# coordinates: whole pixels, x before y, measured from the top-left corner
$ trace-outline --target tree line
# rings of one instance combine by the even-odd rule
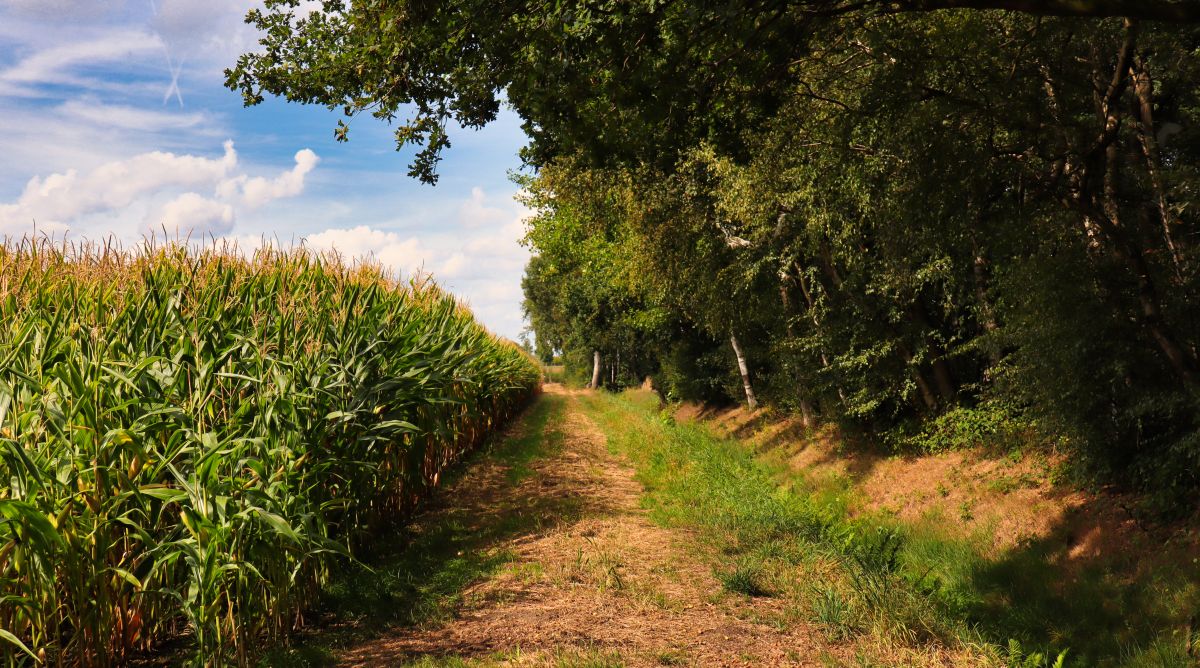
[[[1197,158],[1200,151],[1200,3],[1162,1],[874,0],[654,0],[325,2],[323,12],[301,15],[291,0],[277,0],[247,17],[266,31],[261,52],[246,55],[227,76],[252,104],[273,93],[346,111],[337,136],[347,139],[353,118],[364,113],[398,123],[398,146],[417,145],[411,174],[432,183],[450,123],[481,127],[506,103],[520,114],[530,140],[522,156],[533,169],[520,180],[535,212],[526,241],[534,252],[524,280],[526,310],[543,356],[562,354],[573,368],[596,369],[592,382],[622,385],[649,376],[672,398],[768,401],[815,422],[834,420],[885,434],[894,443],[944,443],[996,434],[1046,435],[1073,449],[1082,470],[1124,485],[1153,490],[1166,508],[1178,508],[1200,481],[1200,304],[1197,299]]]

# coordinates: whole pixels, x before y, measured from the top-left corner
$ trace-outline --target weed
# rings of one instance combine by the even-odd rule
[[[1048,655],[1038,652],[1028,652],[1024,651],[1020,642],[1011,638],[1007,645],[1005,653],[1006,665],[1010,668],[1064,668],[1067,655],[1066,650],[1058,654],[1052,660]]]
[[[688,661],[686,653],[680,649],[672,649],[658,653],[655,659],[657,664],[664,666],[678,666],[687,665]]]
[[[725,571],[719,570],[715,573],[724,590],[728,592],[753,597],[769,596],[770,592],[761,584],[762,576],[760,565],[747,561],[741,561],[735,565],[733,569]]]
[[[964,500],[959,505],[959,519],[963,522],[971,522],[974,518],[972,506],[969,500]]]
[[[848,600],[836,589],[827,585],[817,585],[810,588],[810,598],[815,621],[823,627],[827,636],[833,641],[841,641],[853,635],[856,629],[856,622],[854,612]]]

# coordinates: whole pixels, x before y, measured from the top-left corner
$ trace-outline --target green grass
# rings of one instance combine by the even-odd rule
[[[796,617],[814,622],[836,641],[867,633],[894,644],[917,647],[932,643],[1019,665],[1050,665],[1068,648],[1067,666],[1124,665],[1185,666],[1195,662],[1185,656],[1187,618],[1200,610],[1195,570],[1165,569],[1128,582],[1119,572],[1101,567],[1081,570],[1076,578],[1066,580],[1047,542],[1031,544],[993,558],[982,540],[951,537],[932,522],[908,526],[883,515],[847,515],[848,499],[854,492],[845,480],[812,481],[696,424],[676,424],[649,407],[647,398],[596,394],[585,397],[582,403],[608,436],[610,448],[631,460],[647,490],[644,502],[658,523],[689,528],[713,554],[714,568],[726,590],[744,595],[757,588],[785,598]]]
[[[561,450],[563,442],[562,422],[565,399],[556,395],[542,395],[523,418],[515,434],[476,454],[462,467],[455,470],[451,480],[479,464],[492,463],[507,467],[501,489],[495,492],[496,511],[480,517],[469,508],[451,506],[371,546],[375,559],[342,572],[331,584],[321,606],[325,624],[295,647],[278,649],[266,656],[262,665],[299,668],[334,665],[339,652],[350,644],[405,627],[437,625],[449,620],[463,603],[463,592],[473,584],[493,576],[514,559],[512,552],[496,547],[511,538],[539,530],[548,524],[572,517],[578,511],[569,500],[515,494],[515,487],[535,473],[532,464]],[[507,658],[472,659],[449,656],[422,658],[411,666],[485,666]]]
[[[726,571],[718,570],[716,575],[724,590],[733,593],[753,597],[769,596],[770,592],[764,587],[758,561],[754,560],[745,560],[734,565],[731,569]]]

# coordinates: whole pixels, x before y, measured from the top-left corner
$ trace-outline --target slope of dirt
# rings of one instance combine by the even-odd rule
[[[604,437],[581,411],[574,396],[560,385],[547,385],[547,392],[567,396],[561,452],[530,464],[531,472],[515,488],[502,486],[503,468],[494,463],[471,470],[453,489],[444,507],[427,514],[422,524],[444,521],[493,522],[497,512],[538,515],[537,529],[507,539],[491,548],[508,552],[512,561],[495,576],[470,586],[452,620],[422,628],[398,628],[345,651],[341,666],[399,665],[430,657],[494,660],[517,665],[577,665],[564,657],[607,657],[608,663],[594,661],[586,665],[654,666],[659,665],[742,666],[826,665],[845,651],[827,647],[818,635],[804,625],[785,630],[749,621],[756,606],[773,606],[770,600],[745,599],[733,604],[719,599],[720,585],[685,533],[655,526],[638,503],[643,488],[633,479],[633,471],[606,450]]]
[[[685,403],[675,413],[680,421],[699,421],[728,436],[735,437],[808,477],[846,479],[859,497],[851,512],[885,511],[908,523],[928,522],[951,535],[985,537],[993,556],[1033,544],[1045,547],[1052,559],[1063,566],[1067,575],[1085,567],[1101,565],[1123,571],[1131,578],[1170,564],[1193,564],[1200,556],[1200,526],[1192,522],[1153,526],[1137,518],[1136,500],[1117,493],[1089,492],[1054,484],[1052,470],[1058,464],[1053,455],[1040,454],[1018,458],[1000,457],[980,449],[911,456],[887,456],[862,447],[847,447],[833,428],[805,429],[797,418],[782,417],[766,411],[750,412],[743,408],[715,408]]]

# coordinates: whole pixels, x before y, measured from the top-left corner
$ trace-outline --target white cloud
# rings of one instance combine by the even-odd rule
[[[488,206],[487,197],[481,187],[474,187],[471,192],[471,197],[459,207],[458,217],[461,224],[469,228],[478,228],[501,225],[512,221],[512,212],[496,206]]]
[[[224,181],[218,185],[218,194],[228,198],[239,197],[244,204],[255,209],[272,200],[295,196],[303,192],[306,175],[314,169],[319,161],[319,157],[309,148],[297,152],[294,157],[295,165],[293,169],[272,179],[242,175]]]
[[[193,192],[187,192],[167,202],[145,218],[147,227],[154,230],[162,230],[168,237],[222,235],[232,231],[235,215],[233,206],[200,195]]]
[[[304,246],[316,251],[335,251],[347,261],[370,259],[403,277],[428,272],[444,287],[450,290],[499,331],[512,335],[522,330],[520,276],[530,254],[519,242],[524,233],[524,222],[530,212],[512,199],[489,197],[479,187],[472,189],[471,195],[449,210],[456,212],[445,221],[426,221],[414,235],[391,227],[397,223],[382,226],[360,225],[344,228],[330,228],[305,237]]]
[[[406,275],[422,270],[431,251],[422,247],[417,237],[402,237],[398,234],[362,225],[347,229],[328,229],[322,232],[306,236],[304,240],[305,246],[316,251],[335,251],[347,261],[373,260],[396,272]]]
[[[92,19],[122,9],[125,4],[124,0],[109,0],[105,1],[89,0],[0,0],[0,7],[20,15],[54,19],[68,16],[77,20],[82,19]]]
[[[460,276],[469,265],[470,260],[463,252],[453,252],[441,265],[441,270],[435,274],[443,278],[454,278]]]
[[[154,231],[165,225],[170,232],[226,233],[232,229],[236,206],[259,207],[274,199],[296,196],[303,192],[305,179],[319,161],[316,154],[307,148],[297,153],[295,167],[276,177],[251,176],[239,170],[239,160],[232,141],[225,141],[222,156],[213,158],[153,151],[106,163],[84,172],[73,169],[30,179],[16,202],[0,203],[0,234],[20,234],[28,231],[32,220],[43,230],[68,228],[88,216],[105,215],[127,218],[135,208],[151,210],[143,220],[146,230]],[[210,189],[214,196],[205,197],[197,193],[197,189]]]
[[[41,96],[45,94],[42,89],[47,84],[64,84],[87,87],[88,79],[71,72],[78,66],[85,65],[93,68],[98,64],[125,62],[138,55],[161,52],[165,45],[158,35],[140,30],[123,29],[100,34],[92,39],[59,45],[39,50],[0,72],[0,94],[12,96]]]
[[[429,220],[420,234],[407,234],[390,229],[394,224],[382,226],[362,225],[346,228],[331,228],[305,237],[305,245],[315,250],[335,250],[348,259],[369,257],[393,270],[406,274],[419,270],[432,272],[440,281],[458,283],[479,280],[497,284],[496,277],[514,267],[521,269],[528,258],[528,251],[519,244],[529,211],[509,198],[493,204],[481,188],[475,187],[469,198],[459,204],[456,215],[438,225]]]
[[[238,55],[257,48],[258,33],[243,21],[247,11],[253,7],[260,7],[262,3],[245,0],[157,0],[149,23],[150,27],[161,36],[177,59],[184,59],[202,66],[218,63],[221,67],[200,74],[220,74],[221,68],[229,66]],[[293,11],[299,16],[320,7],[320,3],[303,2]]]
[[[212,122],[210,115],[202,112],[184,113],[173,111],[163,111],[123,105],[111,105],[103,103],[94,98],[70,99],[55,109],[61,117],[61,122],[81,124],[101,128],[114,128],[142,132],[154,132],[192,130],[204,131],[206,126]]]

